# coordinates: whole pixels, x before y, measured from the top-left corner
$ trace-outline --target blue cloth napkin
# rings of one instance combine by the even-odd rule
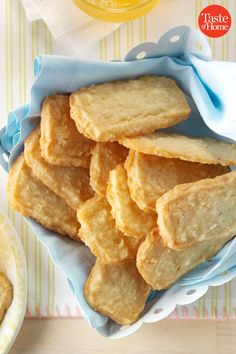
[[[181,133],[198,136],[208,136],[221,140],[236,141],[236,102],[235,98],[236,86],[236,64],[223,62],[211,61],[211,52],[207,41],[199,32],[188,27],[177,27],[166,33],[157,43],[145,43],[132,49],[127,55],[124,62],[103,62],[78,60],[73,58],[53,56],[40,56],[35,59],[35,76],[32,84],[30,103],[20,107],[9,113],[7,124],[0,133],[0,163],[6,172],[23,149],[24,140],[39,123],[41,105],[44,97],[53,93],[70,93],[81,87],[112,80],[132,78],[146,74],[167,76],[176,80],[178,84],[185,92],[192,111],[189,119],[169,129]],[[91,309],[84,298],[83,287],[86,278],[94,262],[94,258],[89,251],[86,246],[65,239],[54,233],[50,232],[32,220],[28,220],[39,240],[46,245],[53,260],[63,271],[69,279],[69,284],[78,299],[81,309],[89,323],[104,335],[108,336],[116,332],[119,326]],[[232,240],[209,262],[204,263],[182,278],[175,286],[185,286],[201,282],[205,283],[214,276],[218,276],[223,271],[236,266],[236,241]],[[160,294],[156,294],[158,302]]]

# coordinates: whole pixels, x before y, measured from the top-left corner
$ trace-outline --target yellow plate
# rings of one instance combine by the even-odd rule
[[[25,255],[18,236],[14,228],[9,220],[0,209],[0,272],[5,273],[13,285],[14,294],[12,303],[0,325],[0,354],[7,353],[12,345],[18,333],[23,321],[26,309],[27,297],[27,279]]]

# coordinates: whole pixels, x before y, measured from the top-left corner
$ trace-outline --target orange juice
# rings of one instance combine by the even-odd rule
[[[89,15],[96,18],[104,21],[113,22],[125,22],[136,18],[142,16],[152,9],[160,0],[74,0],[75,3],[85,12]]]

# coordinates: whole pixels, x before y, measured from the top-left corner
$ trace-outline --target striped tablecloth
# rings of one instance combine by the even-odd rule
[[[43,22],[29,23],[26,18],[20,0],[1,0],[0,6],[0,128],[5,124],[8,111],[28,101],[30,90],[30,85],[33,75],[33,58],[39,54],[54,54],[75,55],[67,43],[62,43],[54,41]],[[198,15],[202,8],[213,3],[225,6],[230,12],[232,16],[232,26],[228,34],[223,37],[209,40],[214,59],[236,61],[236,27],[235,23],[236,5],[236,0],[215,1],[201,0],[161,0],[159,5],[148,15],[140,19],[125,24],[116,31],[98,43],[86,53],[80,57],[104,60],[120,60],[134,46],[142,42],[155,41],[168,29],[177,25],[188,25],[196,27]],[[1,206],[8,214],[17,229],[22,241],[27,260],[29,289],[28,296],[27,317],[80,317],[80,312],[77,304],[67,285],[64,275],[54,267],[47,254],[46,250],[37,240],[22,218],[11,210],[8,205],[6,195],[6,174],[0,170],[0,198]],[[213,319],[236,318],[236,280],[217,288],[211,288],[204,297],[195,303],[188,306],[178,307],[170,318],[195,318]]]

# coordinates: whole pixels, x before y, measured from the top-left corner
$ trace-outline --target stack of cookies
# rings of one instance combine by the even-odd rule
[[[229,166],[236,166],[236,145],[207,138],[184,136],[161,131],[188,118],[190,110],[184,94],[173,79],[155,76],[144,76],[136,79],[110,82],[79,89],[70,95],[55,95],[45,98],[42,106],[40,126],[26,139],[24,151],[15,162],[10,171],[8,183],[8,193],[11,206],[22,214],[33,218],[47,228],[86,244],[97,259],[84,287],[84,294],[91,307],[120,324],[129,324],[135,322],[144,308],[150,289],[160,290],[167,288],[184,274],[218,252],[236,233],[236,172],[230,172]]]

